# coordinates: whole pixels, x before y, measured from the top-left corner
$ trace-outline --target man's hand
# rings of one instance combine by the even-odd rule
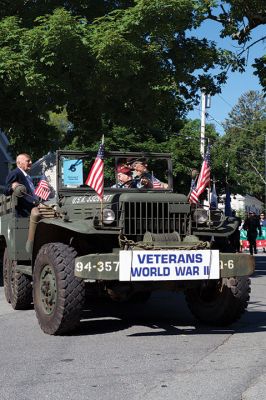
[[[14,191],[17,186],[21,184],[18,182],[13,182],[11,186],[12,190]]]
[[[151,188],[153,187],[152,183],[148,178],[144,177],[142,177],[140,181],[142,185],[146,188]]]

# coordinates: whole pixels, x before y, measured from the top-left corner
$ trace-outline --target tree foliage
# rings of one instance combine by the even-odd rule
[[[174,156],[174,176],[176,188],[184,193],[189,186],[191,167],[200,168],[202,162],[199,152],[200,121],[185,121],[186,113],[199,101],[199,92],[202,87],[212,95],[218,92],[225,81],[229,66],[234,70],[244,68],[244,53],[250,44],[252,29],[265,23],[265,12],[264,1],[254,0],[245,3],[239,0],[217,2],[210,0],[152,0],[26,0],[0,0],[0,126],[7,134],[14,152],[27,151],[35,158],[58,148],[86,149],[98,146],[98,138],[105,133],[107,149],[168,151]],[[265,105],[261,96],[247,94],[232,111],[226,123],[226,134],[220,139],[211,125],[206,127],[206,135],[212,143],[212,174],[216,176],[218,188],[228,178],[240,192],[249,192],[262,197],[263,180],[261,156],[265,129]],[[199,39],[191,33],[208,17],[221,23],[221,36],[229,36],[244,47],[239,55],[233,56],[230,52],[219,49],[215,43],[206,39]],[[265,87],[265,55],[254,61],[261,84]]]
[[[19,1],[10,2],[2,1],[0,29],[0,126],[5,130],[15,151],[22,151],[26,148],[33,156],[40,156],[45,151],[57,148],[62,144],[62,137],[49,121],[49,115],[66,110],[69,121],[73,127],[64,138],[63,144],[69,146],[88,146],[106,130],[110,131],[117,126],[141,134],[144,141],[160,131],[162,135],[173,133],[180,120],[198,99],[200,88],[204,86],[212,94],[216,93],[225,79],[228,62],[233,62],[230,54],[217,49],[215,43],[187,35],[191,30],[199,25],[204,17],[204,12],[198,1],[176,0],[150,2],[142,0],[130,1],[47,1],[29,0],[23,3]],[[211,72],[217,64],[221,69],[216,74]]]
[[[217,168],[220,164],[221,171],[226,171],[227,179],[236,193],[244,194],[249,193],[264,201],[266,180],[265,177],[265,154],[266,122],[266,102],[261,93],[255,91],[251,91],[242,95],[236,105],[232,110],[225,124],[226,133],[220,140],[217,146]]]

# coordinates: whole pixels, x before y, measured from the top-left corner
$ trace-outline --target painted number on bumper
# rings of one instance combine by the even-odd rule
[[[106,272],[113,272],[111,271],[117,272],[119,268],[119,261],[99,261],[95,263],[95,264],[90,261],[86,263],[81,262],[83,261],[78,261],[75,266],[75,270],[78,272],[89,271],[89,272],[95,269],[96,271],[101,272],[105,271]]]

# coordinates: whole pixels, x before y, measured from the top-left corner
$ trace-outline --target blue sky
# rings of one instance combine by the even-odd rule
[[[244,93],[251,90],[256,90],[261,91],[261,88],[258,77],[253,74],[254,70],[251,65],[256,57],[261,57],[266,51],[266,43],[262,41],[250,48],[247,63],[246,71],[242,74],[238,72],[229,72],[227,83],[223,85],[221,93],[211,98],[211,106],[208,110],[207,108],[208,116],[205,123],[214,123],[217,131],[221,134],[223,134],[223,129],[221,124],[227,117],[233,106],[237,103],[240,96]],[[216,42],[221,47],[233,51],[240,51],[241,49],[237,47],[237,43],[227,38],[222,40],[219,36],[220,25],[213,21],[206,21],[201,28],[194,32],[194,35],[200,38],[205,37]],[[255,29],[252,33],[252,40],[248,43],[250,44],[265,35],[265,26],[262,26]],[[188,114],[188,119],[200,118],[200,105],[196,109]]]

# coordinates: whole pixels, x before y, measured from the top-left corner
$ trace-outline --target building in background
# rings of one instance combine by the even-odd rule
[[[234,195],[231,195],[231,209],[236,211],[237,214],[252,212],[253,212],[258,215],[262,210],[263,210],[264,206],[263,202],[254,197],[247,194],[245,196],[238,194]],[[224,201],[218,205],[219,208],[224,209],[225,203],[225,199],[226,195],[225,194],[219,197]]]
[[[255,214],[259,215],[262,210],[263,212],[264,208],[264,203],[256,198],[247,194],[245,196],[238,194],[234,195],[232,193],[230,197],[231,201],[231,209],[236,211],[237,215],[239,215],[242,219],[246,213],[251,212],[255,212]],[[226,194],[222,194],[224,195],[219,196],[218,209],[225,211],[225,206]],[[204,204],[207,208],[209,204],[209,203],[205,199]]]
[[[15,162],[8,151],[9,142],[5,134],[0,129],[0,195],[3,191],[3,190],[8,173]]]

